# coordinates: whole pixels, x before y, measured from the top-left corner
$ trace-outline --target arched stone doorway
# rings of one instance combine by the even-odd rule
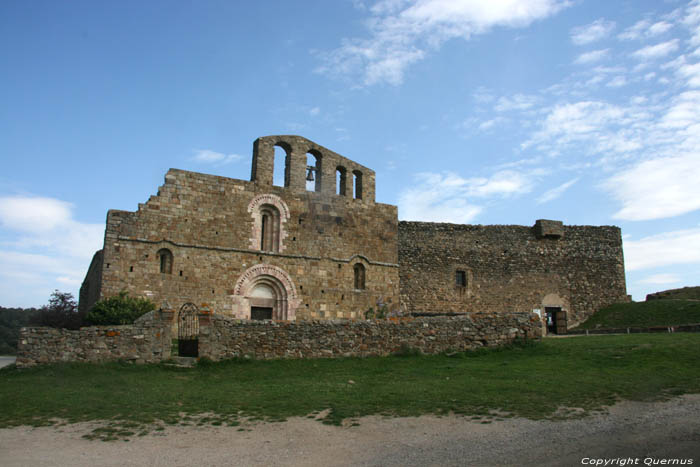
[[[543,325],[544,329],[542,330],[547,334],[566,334],[568,327],[568,315],[567,311],[568,307],[567,302],[558,295],[553,293],[550,293],[545,296],[542,302],[542,307],[544,312],[542,317],[544,322]]]
[[[279,267],[265,264],[258,264],[245,271],[238,280],[234,288],[233,303],[233,316],[240,319],[260,319],[295,320],[296,311],[301,301],[298,297],[293,281],[285,271]]]

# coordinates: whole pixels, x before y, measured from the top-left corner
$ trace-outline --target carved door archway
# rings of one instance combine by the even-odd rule
[[[259,319],[296,320],[296,311],[301,301],[298,297],[293,281],[285,271],[279,267],[267,264],[258,264],[245,271],[238,280],[234,288],[233,303],[233,313],[236,318],[245,319]]]

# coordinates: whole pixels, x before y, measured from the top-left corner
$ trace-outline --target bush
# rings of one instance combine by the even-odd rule
[[[127,292],[121,291],[119,295],[98,301],[95,304],[85,317],[85,322],[92,325],[118,325],[131,324],[142,315],[155,309],[156,307],[154,303],[148,299],[137,297],[130,297]]]
[[[70,329],[79,329],[82,324],[82,316],[78,313],[78,309],[76,301],[71,293],[65,293],[55,290],[50,297],[49,304],[39,309],[30,321],[30,325]]]

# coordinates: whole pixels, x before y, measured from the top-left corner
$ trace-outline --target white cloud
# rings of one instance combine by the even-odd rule
[[[93,254],[103,246],[104,224],[90,224],[78,222],[73,218],[72,205],[64,201],[52,198],[24,196],[6,196],[0,198],[0,230],[3,239],[0,243],[0,273],[4,278],[1,290],[6,301],[5,306],[35,306],[41,304],[35,302],[37,296],[48,297],[51,291],[57,288],[64,290],[68,287],[74,288],[70,292],[77,296],[77,288],[82,281]]]
[[[42,232],[49,231],[67,222],[71,215],[72,204],[52,198],[14,196],[16,197],[0,197],[0,225],[7,228],[29,232]]]
[[[652,37],[665,33],[673,27],[673,25],[665,21],[662,21],[655,23],[649,27],[648,31],[648,35]]]
[[[623,76],[616,76],[610,81],[606,84],[606,86],[611,87],[621,87],[627,84],[627,79]]]
[[[648,269],[663,266],[700,263],[700,228],[696,228],[663,233],[646,237],[639,240],[623,240],[626,269],[630,271]]]
[[[498,100],[494,108],[497,112],[507,112],[515,110],[523,111],[531,108],[540,101],[537,96],[521,94],[516,94],[511,97],[502,96]]]
[[[663,116],[660,123],[661,127],[676,129],[686,129],[691,128],[700,121],[700,91],[687,91],[680,94],[673,99],[671,105]]]
[[[678,67],[676,71],[678,75],[687,80],[686,82],[689,87],[695,88],[700,87],[700,63],[696,63],[692,64],[684,63]]]
[[[577,182],[578,182],[579,178],[575,178],[547,191],[537,198],[536,202],[539,204],[542,204],[553,200],[558,198],[567,190]]]
[[[454,173],[423,173],[416,175],[417,184],[401,193],[398,200],[400,218],[406,220],[438,222],[467,223],[471,221],[483,210],[483,206],[475,204],[474,200],[481,200],[493,198],[505,198],[516,195],[530,192],[534,184],[535,176],[510,170],[502,170],[489,177],[478,177],[465,179]]]
[[[621,152],[627,152],[638,148],[639,144],[634,127],[634,116],[625,108],[598,101],[584,101],[571,104],[559,104],[550,109],[545,119],[539,123],[540,127],[530,138],[521,145],[523,149],[534,146],[555,156],[570,145],[585,143],[580,149],[586,153],[601,153],[606,151]]]
[[[632,55],[641,60],[652,60],[660,58],[678,50],[679,46],[679,39],[673,39],[662,43],[644,47],[634,52]]]
[[[651,24],[649,20],[644,19],[639,21],[632,26],[626,29],[621,33],[617,37],[622,40],[634,40],[642,38],[645,34]]]
[[[587,25],[573,28],[571,32],[571,39],[574,44],[579,45],[583,45],[600,40],[608,36],[615,27],[615,22],[611,21],[606,21],[605,19],[601,18]]]
[[[484,104],[491,102],[495,99],[495,97],[491,92],[491,91],[484,87],[480,86],[474,91],[472,95],[474,99],[477,103]]]
[[[622,205],[621,209],[614,214],[613,218],[627,220],[646,220],[672,217],[689,212],[700,209],[700,174],[700,152],[676,156],[658,158],[641,162],[622,172],[610,178],[604,185]]]
[[[484,121],[479,124],[478,129],[482,131],[486,131],[490,129],[497,124],[500,120],[500,119],[496,118]]]
[[[193,160],[200,163],[207,164],[222,165],[241,160],[243,156],[236,154],[226,154],[206,149],[200,149],[195,151],[195,156],[194,154]]]
[[[318,107],[313,107],[313,108],[309,110],[310,117],[311,116],[316,116],[320,114],[320,108]]]
[[[652,23],[648,19],[638,21],[632,26],[626,29],[621,34],[617,35],[620,40],[635,40],[655,37],[666,32],[672,28],[673,24],[663,20],[658,22]]]
[[[680,276],[673,274],[656,274],[647,277],[643,279],[636,281],[643,284],[662,285],[679,283],[681,280]]]
[[[695,46],[700,45],[700,3],[696,0],[691,2],[687,10],[687,15],[681,20],[691,32],[691,36],[690,43]]]
[[[609,49],[602,49],[600,50],[596,50],[580,54],[573,63],[580,64],[588,64],[599,61],[606,57],[609,53]]]
[[[552,15],[569,5],[568,0],[531,0],[524,2],[517,0],[503,0],[496,2],[486,2],[478,0],[384,0],[371,7],[372,16],[368,22],[370,39],[345,39],[340,47],[322,56],[324,64],[316,70],[327,75],[342,76],[359,74],[363,85],[367,86],[380,83],[398,85],[402,83],[407,67],[423,59],[430,51],[438,49],[445,41],[456,38],[468,39],[473,35],[486,33],[495,27],[507,27],[514,28],[525,27],[533,22]]]
[[[0,197],[0,224],[5,231],[14,232],[12,241],[3,243],[21,249],[48,248],[55,253],[83,259],[91,258],[93,253],[102,247],[104,228],[103,224],[86,224],[75,221],[72,217],[72,205],[63,201],[51,198],[19,196]]]

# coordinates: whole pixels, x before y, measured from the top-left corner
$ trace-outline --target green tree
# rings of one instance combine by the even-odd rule
[[[85,322],[92,325],[118,325],[131,324],[142,315],[155,309],[156,307],[154,303],[148,299],[137,297],[130,297],[127,292],[123,291],[118,295],[98,301],[87,314],[85,318]]]
[[[78,329],[82,324],[82,317],[78,312],[77,303],[71,293],[66,293],[55,290],[52,294],[48,304],[40,309],[31,319],[31,324],[37,326],[44,326],[57,328]]]

